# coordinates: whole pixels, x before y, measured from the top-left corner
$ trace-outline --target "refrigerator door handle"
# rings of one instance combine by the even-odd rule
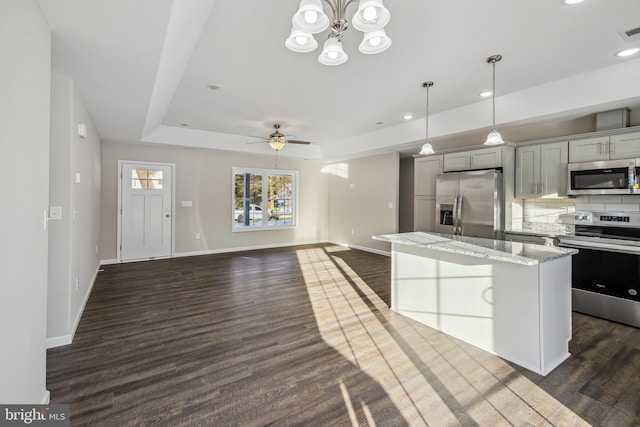
[[[453,206],[452,210],[453,220],[453,235],[457,235],[458,233],[458,218],[457,214],[458,198],[458,193],[454,198]]]
[[[463,226],[464,226],[462,214],[463,212],[463,195],[461,192],[458,196],[459,199],[457,205],[457,214],[456,214],[458,221],[458,233],[459,235],[463,235]]]

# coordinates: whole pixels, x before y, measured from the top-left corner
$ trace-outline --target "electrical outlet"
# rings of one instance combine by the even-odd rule
[[[355,234],[355,229],[351,229],[351,233],[352,235]]]
[[[201,233],[195,233],[195,238],[198,240],[202,239],[201,238]]]

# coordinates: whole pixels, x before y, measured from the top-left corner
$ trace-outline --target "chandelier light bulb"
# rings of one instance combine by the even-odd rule
[[[295,37],[295,40],[298,45],[303,46],[307,43],[308,38],[303,36],[299,36]]]
[[[372,47],[376,47],[379,45],[380,45],[382,39],[378,36],[377,36],[369,39],[369,43]]]
[[[337,51],[329,51],[328,53],[327,51],[327,55],[330,59],[334,59],[338,58],[339,54]]]
[[[369,6],[370,7],[366,7],[363,11],[363,16],[366,21],[373,21],[377,19],[377,12],[375,7]]]
[[[314,10],[309,10],[305,11],[304,16],[305,21],[309,24],[313,24],[317,22],[318,17],[318,13]]]

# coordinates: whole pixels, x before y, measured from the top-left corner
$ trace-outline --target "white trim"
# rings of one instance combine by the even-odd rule
[[[45,392],[42,399],[41,398],[40,404],[46,405],[50,403],[50,391],[47,389],[45,389]]]
[[[360,250],[376,254],[390,257],[391,256],[391,252],[379,250],[377,249],[356,245],[351,244],[332,241],[327,242],[329,243],[348,248]]]
[[[116,263],[122,262],[121,253],[121,245],[122,223],[121,219],[122,201],[122,182],[123,178],[122,171],[122,165],[125,164],[145,165],[154,166],[154,165],[163,166],[171,168],[172,180],[171,199],[172,197],[171,220],[171,242],[170,257],[173,257],[175,253],[175,216],[176,210],[175,206],[176,178],[176,163],[149,162],[147,161],[123,160],[118,160],[118,167],[117,176],[118,180],[117,197],[117,226]]]
[[[102,260],[100,261],[100,265],[107,265],[118,264],[118,260],[116,259],[105,259],[107,260]]]
[[[46,348],[48,349],[67,345],[71,344],[75,336],[76,331],[79,325],[80,321],[85,309],[87,303],[90,296],[100,270],[100,263],[96,268],[96,270],[92,279],[89,287],[85,295],[83,302],[74,322],[70,334],[47,338],[46,343]]]
[[[244,247],[226,248],[198,251],[177,253],[173,255],[175,258],[184,257],[216,254],[238,252],[266,249],[297,246],[317,244],[328,243],[322,239],[318,241],[294,242],[287,243],[250,246]]]

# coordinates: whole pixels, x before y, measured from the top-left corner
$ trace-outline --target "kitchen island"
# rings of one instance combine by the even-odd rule
[[[373,236],[375,240],[392,242],[391,309],[424,324],[490,352],[539,374],[546,375],[569,356],[568,343],[571,338],[571,257],[577,250],[522,243],[433,233],[414,232]]]

